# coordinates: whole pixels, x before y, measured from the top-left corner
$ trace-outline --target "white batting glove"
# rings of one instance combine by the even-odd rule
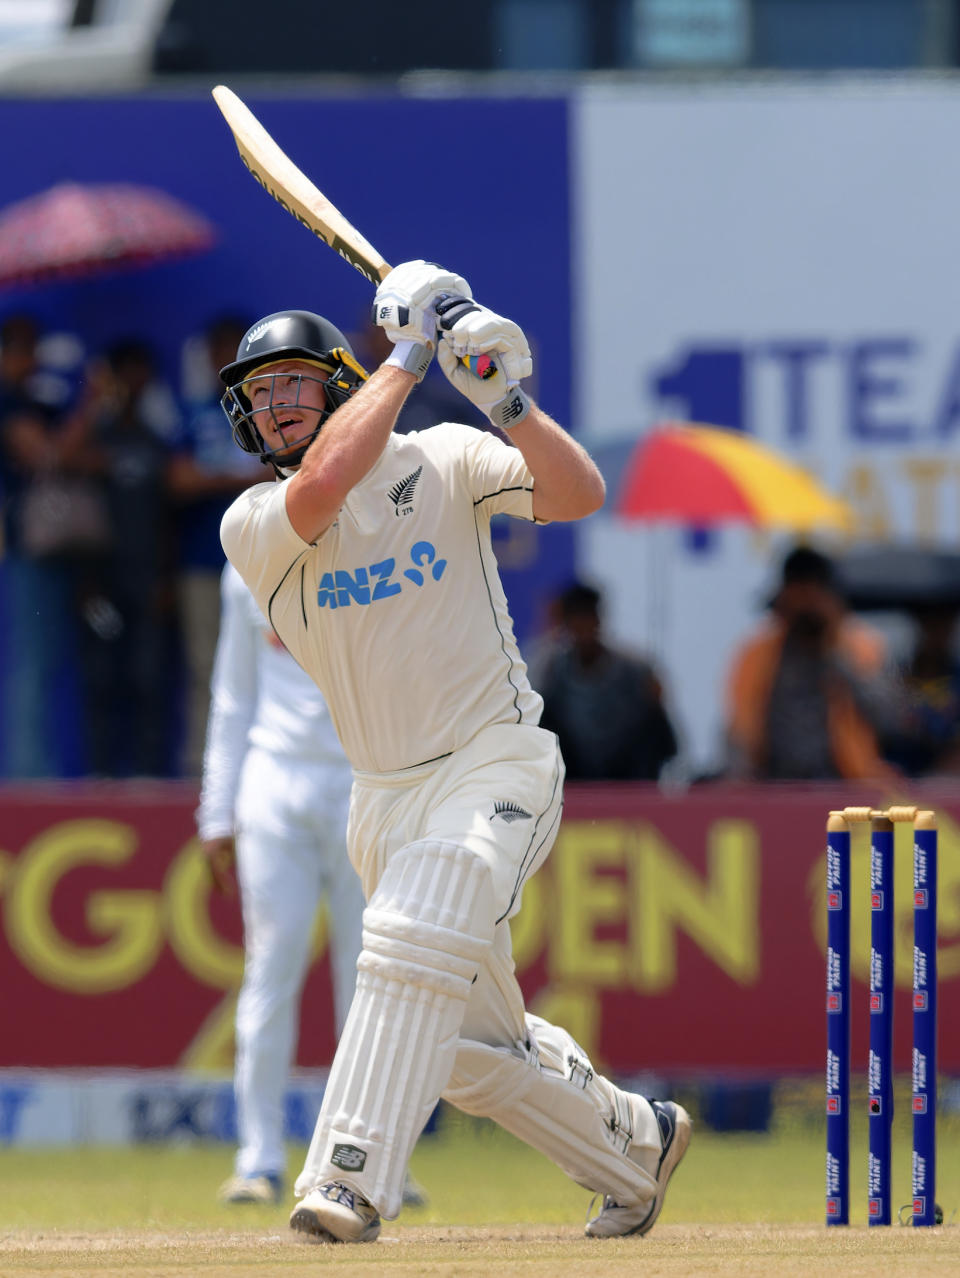
[[[499,427],[506,431],[527,415],[531,404],[518,382],[532,373],[532,358],[525,335],[517,324],[466,297],[455,296],[440,300],[437,306],[441,335],[437,358],[449,381]]]
[[[435,344],[437,323],[435,306],[438,296],[455,293],[471,296],[470,286],[463,277],[431,263],[419,259],[396,266],[381,283],[375,296],[373,307],[373,321],[381,327],[391,342],[411,341],[422,344]]]

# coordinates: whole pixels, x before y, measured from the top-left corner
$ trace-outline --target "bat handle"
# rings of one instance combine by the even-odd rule
[[[461,361],[469,370],[472,374],[480,379],[486,380],[496,375],[497,369],[495,363],[487,353],[477,356],[467,356],[461,357]]]

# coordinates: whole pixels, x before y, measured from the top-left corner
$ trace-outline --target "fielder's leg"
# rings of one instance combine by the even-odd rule
[[[311,938],[318,891],[309,881],[302,881],[300,894],[288,890],[298,881],[291,874],[291,863],[279,854],[272,868],[261,860],[257,872],[242,872],[242,851],[237,850],[245,926],[244,978],[237,1004],[235,1084],[240,1142],[236,1172],[241,1176],[283,1175],[285,1159],[283,1140],[283,1098],[296,1045],[298,1002],[309,960]],[[281,853],[275,844],[270,851]]]
[[[363,950],[358,961],[357,988],[333,1064],[307,1161],[294,1189],[304,1198],[291,1217],[291,1227],[334,1241],[367,1241],[377,1236],[380,1212],[389,1219],[399,1214],[405,1169],[414,1145],[449,1078],[457,1048],[459,1032],[471,986],[492,944],[495,912],[489,869],[481,857],[454,843],[423,841],[406,845],[393,856],[364,914]]]
[[[236,1012],[236,1056],[234,1082],[239,1142],[234,1176],[221,1187],[219,1198],[225,1202],[279,1201],[286,1161],[283,1140],[283,1099],[296,1046],[298,1003],[308,965],[320,884],[314,840],[298,826],[295,812],[278,800],[290,768],[261,751],[251,750],[243,769],[238,800],[237,868],[244,922],[244,974]]]

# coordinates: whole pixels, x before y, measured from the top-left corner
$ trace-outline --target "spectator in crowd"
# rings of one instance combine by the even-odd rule
[[[770,603],[768,616],[736,652],[729,671],[726,692],[726,729],[729,775],[771,780],[868,779],[892,781],[896,774],[882,756],[882,743],[894,732],[902,704],[883,636],[847,610],[830,558],[812,548],[799,545],[784,558],[780,585]]]
[[[204,335],[203,352],[207,362],[208,388],[205,397],[189,405],[181,427],[173,439],[169,478],[170,490],[176,504],[176,521],[178,538],[177,597],[186,670],[186,720],[182,770],[192,777],[200,774],[220,605],[220,576],[225,562],[219,535],[220,520],[227,506],[244,487],[264,476],[259,462],[237,448],[224,428],[220,397],[222,388],[217,375],[220,368],[233,360],[238,344],[249,325],[246,321],[225,314],[211,322]]]
[[[234,1173],[219,1190],[225,1203],[278,1202],[282,1198],[285,1155],[283,1140],[283,1093],[295,1054],[299,1000],[310,957],[314,918],[321,899],[327,902],[335,1026],[339,1038],[352,999],[361,944],[363,897],[360,881],[347,856],[346,827],[352,775],[318,688],[282,646],[235,569],[227,565],[222,574],[222,609],[216,649],[197,824],[203,852],[217,890],[232,893],[234,866],[240,882],[246,962],[237,1008],[235,1084],[239,1141]],[[424,1202],[423,1190],[409,1176],[403,1192],[406,1206]]]
[[[63,513],[37,504],[43,479],[73,469],[81,442],[76,421],[70,413],[70,386],[64,379],[44,373],[37,354],[41,334],[33,317],[20,313],[9,316],[0,326],[0,497],[2,501],[4,556],[2,572],[6,639],[2,695],[4,772],[12,778],[59,776],[64,770],[57,708],[69,679],[74,620],[73,605],[76,561],[57,541],[56,521]]]
[[[155,382],[155,360],[150,346],[136,339],[124,339],[110,347],[104,362],[91,368],[88,381],[97,388],[85,406],[92,468],[99,474],[109,514],[112,533],[110,547],[87,578],[80,603],[84,634],[81,654],[87,698],[90,769],[96,776],[167,775],[172,771],[174,680],[174,614],[171,589],[172,555],[170,508],[167,495],[168,448],[142,411],[142,396]]]
[[[636,656],[618,650],[606,641],[602,629],[600,591],[576,581],[559,594],[557,601],[557,627],[551,642],[545,645],[530,678],[545,702],[540,725],[557,733],[569,780],[657,780],[664,765],[677,754],[677,736],[664,705],[661,684],[650,664]]]
[[[960,774],[960,661],[956,647],[958,609],[955,604],[931,604],[912,608],[915,636],[913,649],[901,668],[904,709],[901,727],[887,747],[887,755],[911,777]]]

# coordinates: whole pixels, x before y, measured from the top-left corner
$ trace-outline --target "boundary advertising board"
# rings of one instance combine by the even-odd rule
[[[647,1070],[670,1076],[731,1074],[762,1076],[818,1072],[823,1068],[825,943],[825,815],[852,798],[829,787],[802,788],[702,786],[671,797],[648,785],[570,786],[558,841],[545,867],[526,885],[523,908],[512,924],[517,970],[531,1009],[565,1024],[604,1069],[620,1076]],[[0,1068],[181,1069],[229,1074],[233,1053],[233,1015],[242,966],[238,902],[212,895],[193,832],[194,790],[188,784],[81,784],[11,788],[0,791],[0,884],[3,1035],[0,1039]],[[927,788],[922,799],[941,815],[940,955],[942,1071],[960,1073],[960,1019],[948,1015],[960,978],[960,795]],[[312,1070],[328,1065],[334,1046],[325,923],[320,913],[305,998],[297,1063]],[[912,902],[909,848],[902,844],[897,861],[897,1069],[908,1069]],[[868,834],[861,828],[854,837],[853,937],[854,998],[866,1004],[869,961]],[[854,1018],[854,1064],[866,1055],[866,1015]],[[852,797],[881,805],[890,797],[877,793]]]

